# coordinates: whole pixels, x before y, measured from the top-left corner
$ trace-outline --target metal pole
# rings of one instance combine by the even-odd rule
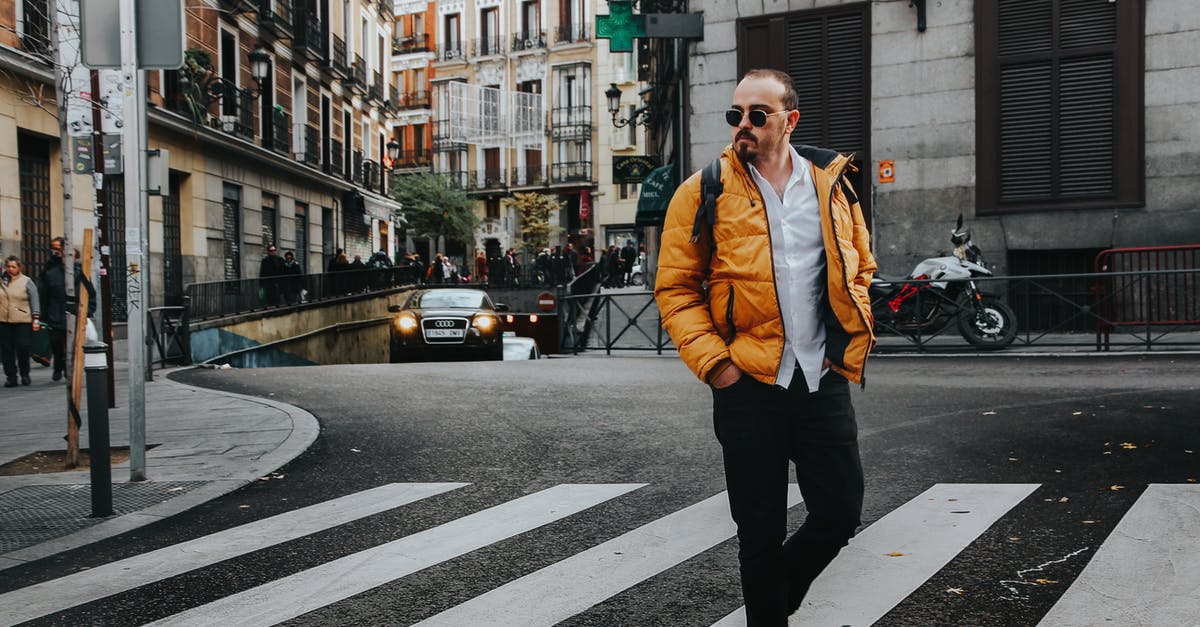
[[[137,68],[136,29],[136,0],[119,0],[119,18],[121,37],[121,70],[124,90],[123,111],[124,126],[123,147],[126,217],[128,324],[129,379],[130,461],[130,481],[146,480],[145,442],[145,359],[144,322],[145,312],[142,282],[145,230],[143,222],[145,202],[143,186],[145,161],[144,112],[146,100],[144,74]]]
[[[107,347],[104,342],[90,341],[84,346],[88,411],[88,432],[90,465],[92,517],[103,517],[112,515],[112,490],[107,383],[108,368],[106,355]]]

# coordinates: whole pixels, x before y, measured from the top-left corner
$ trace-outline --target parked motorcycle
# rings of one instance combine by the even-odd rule
[[[981,250],[971,241],[972,229],[963,227],[963,219],[960,213],[950,239],[955,247],[952,256],[935,257],[923,260],[905,277],[890,278],[876,274],[869,289],[877,333],[888,332],[914,337],[931,337],[943,331],[952,323],[956,323],[960,334],[972,345],[981,349],[999,349],[1010,345],[1016,337],[1016,318],[1011,308],[996,297],[979,291],[974,278],[992,276],[992,272],[985,267]]]

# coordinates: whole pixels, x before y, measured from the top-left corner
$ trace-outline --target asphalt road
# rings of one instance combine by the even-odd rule
[[[143,624],[562,484],[646,484],[566,518],[517,534],[292,619],[288,625],[412,624],[722,492],[720,450],[711,433],[711,394],[673,357],[597,357],[519,362],[337,366],[230,371],[192,370],[175,375],[183,382],[272,398],[304,407],[319,418],[323,430],[314,447],[271,478],[183,514],[105,542],[0,573],[0,593],[392,482],[465,482],[467,486],[47,617],[38,624]],[[867,388],[854,391],[867,484],[864,525],[873,523],[936,484],[1037,484],[1035,489],[884,616],[878,625],[1033,625],[1049,611],[1150,483],[1187,484],[1200,479],[1200,356],[892,357],[871,360]],[[735,540],[726,540],[563,621],[570,625],[712,625],[740,605]],[[793,526],[804,516],[802,504],[791,512]]]

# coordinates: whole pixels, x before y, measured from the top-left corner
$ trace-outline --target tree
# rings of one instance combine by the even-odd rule
[[[556,200],[550,196],[536,192],[529,193],[517,193],[506,203],[517,210],[521,218],[522,247],[528,252],[535,252],[548,247],[550,236],[563,228],[550,224],[550,216],[552,212],[560,210],[565,206],[566,202]]]
[[[415,173],[395,177],[393,185],[393,198],[401,203],[408,222],[408,228],[419,234],[434,237],[442,237],[462,242],[471,242],[480,220],[473,210],[471,200],[463,190],[454,186],[450,177],[433,173]]]

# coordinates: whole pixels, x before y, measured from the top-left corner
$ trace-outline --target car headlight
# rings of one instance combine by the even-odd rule
[[[481,331],[489,331],[495,327],[497,323],[497,321],[495,317],[488,315],[476,315],[473,321],[473,326]]]
[[[395,322],[397,329],[403,332],[409,332],[415,329],[418,325],[417,320],[410,314],[403,314],[398,316]]]

